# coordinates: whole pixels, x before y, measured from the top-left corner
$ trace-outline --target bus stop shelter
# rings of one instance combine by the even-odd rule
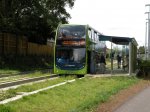
[[[135,72],[136,68],[136,65],[137,61],[136,63],[137,55],[137,47],[138,45],[135,39],[135,38],[124,37],[112,36],[100,35],[99,37],[99,41],[110,41],[111,43],[111,54],[112,52],[112,43],[119,45],[128,45],[129,47],[129,72],[128,70],[129,74],[130,75]],[[113,64],[111,60],[111,74],[113,69]]]

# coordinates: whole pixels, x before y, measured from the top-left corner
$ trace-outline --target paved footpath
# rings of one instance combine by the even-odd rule
[[[145,89],[133,97],[127,101],[113,112],[150,112],[150,87],[149,87]]]

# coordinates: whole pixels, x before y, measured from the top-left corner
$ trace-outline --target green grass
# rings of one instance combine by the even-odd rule
[[[8,77],[0,78],[0,84],[5,82],[14,81],[21,80],[27,78],[25,79],[30,78],[31,78],[43,76],[50,75],[50,73],[49,72],[43,73],[39,71],[36,72],[27,74],[14,76],[12,77]]]
[[[98,78],[87,78],[89,77],[82,79],[72,83],[68,83],[65,85],[54,88],[50,90],[45,91],[26,97],[24,97],[20,100],[4,105],[0,105],[0,112],[90,112],[94,110],[100,104],[108,100],[110,96],[115,94],[122,89],[126,88],[138,82],[139,81],[137,78],[133,77],[118,77]]]
[[[43,88],[56,84],[61,83],[59,82],[63,82],[67,80],[73,79],[75,77],[62,77],[60,78],[59,78],[51,80],[47,80],[43,82],[35,83],[34,83],[30,85],[24,85],[19,87],[15,89],[10,89],[6,91],[1,91],[0,89],[0,101],[1,101],[5,99],[13,97],[22,92],[30,92]]]
[[[4,69],[0,69],[0,76],[1,74],[4,75],[11,74],[15,74],[20,73],[20,71],[16,69],[17,70],[13,69],[5,68],[6,69],[2,68]]]
[[[0,75],[14,75],[20,73],[22,73],[27,71],[31,72],[29,71],[33,72],[37,73],[35,72],[41,72],[39,71],[44,70],[44,67],[43,69],[41,68],[34,68],[36,69],[22,71],[18,69],[13,69],[5,68],[1,69],[0,67]],[[46,68],[45,67],[45,69],[46,69]],[[49,69],[50,71],[50,68]],[[33,74],[33,73],[32,72],[32,74]]]

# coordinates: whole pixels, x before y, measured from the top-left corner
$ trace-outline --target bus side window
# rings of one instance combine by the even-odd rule
[[[97,40],[99,43],[99,38],[100,34],[98,34],[97,36]]]
[[[97,41],[97,32],[94,31],[94,41]]]
[[[97,33],[96,40],[98,43],[99,41],[99,33]]]
[[[92,33],[90,28],[88,31],[88,35],[91,40],[92,38]]]
[[[92,32],[92,40],[94,40],[94,35],[95,37],[94,31],[93,29]]]

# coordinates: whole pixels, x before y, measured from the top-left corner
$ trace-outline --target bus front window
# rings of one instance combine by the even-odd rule
[[[86,54],[85,48],[75,48],[65,49],[57,48],[56,53],[57,57],[56,55],[56,65],[62,69],[80,69],[84,67],[85,65],[85,52]]]
[[[81,25],[70,26],[68,25],[62,25],[64,26],[60,26],[59,29],[58,34],[58,38],[85,38],[85,33],[86,35],[85,30],[85,26]]]

